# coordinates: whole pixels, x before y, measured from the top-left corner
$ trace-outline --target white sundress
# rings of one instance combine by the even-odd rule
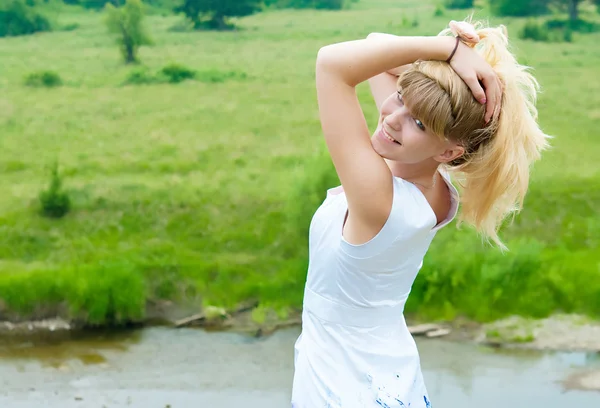
[[[328,190],[326,198],[313,216],[309,233],[309,265],[304,297],[302,332],[295,345],[295,369],[291,401],[293,408],[395,408],[399,407],[426,408],[431,407],[421,371],[418,350],[404,320],[403,309],[426,252],[436,232],[455,218],[458,207],[458,193],[445,174],[441,175],[450,188],[452,200],[451,210],[445,220],[437,225],[436,216],[423,194],[415,185],[395,176],[392,208],[389,218],[379,233],[367,243],[360,245],[349,244],[342,236],[342,229],[347,210],[347,199],[341,187]]]

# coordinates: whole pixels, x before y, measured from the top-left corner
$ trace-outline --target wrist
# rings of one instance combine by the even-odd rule
[[[460,40],[456,37],[452,36],[438,36],[439,42],[439,55],[434,59],[441,61],[450,62],[454,56],[460,44]]]

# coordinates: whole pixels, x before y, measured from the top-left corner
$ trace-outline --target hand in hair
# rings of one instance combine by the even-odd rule
[[[475,98],[483,104],[487,104],[485,118],[487,124],[492,117],[497,118],[501,104],[502,92],[502,84],[497,74],[487,62],[473,49],[461,42],[458,44],[458,48],[450,63],[451,66],[467,85],[471,90]]]

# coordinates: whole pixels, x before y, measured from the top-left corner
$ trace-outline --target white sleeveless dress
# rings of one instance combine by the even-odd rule
[[[421,372],[418,350],[404,320],[403,309],[426,252],[437,231],[454,219],[458,208],[458,194],[446,175],[442,174],[452,196],[451,210],[445,220],[437,225],[436,216],[422,193],[415,185],[400,178],[394,178],[394,190],[392,210],[388,219],[379,233],[367,243],[360,245],[349,244],[342,236],[343,223],[347,210],[347,199],[341,187],[328,190],[326,199],[314,214],[309,230],[309,265],[304,297],[302,332],[295,345],[295,370],[292,394],[292,408],[394,408],[398,407],[427,408],[431,407]]]

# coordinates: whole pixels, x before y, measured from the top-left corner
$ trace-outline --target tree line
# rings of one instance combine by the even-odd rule
[[[235,28],[230,21],[230,17],[243,17],[260,11],[266,8],[290,8],[343,9],[347,4],[360,0],[144,0],[143,4],[170,10],[175,13],[182,13],[192,22],[195,29],[226,30]],[[98,10],[111,7],[125,7],[128,0],[1,0],[0,5],[0,37],[5,36],[24,35],[51,29],[51,24],[42,11],[35,9],[39,5],[60,2],[71,5],[77,5],[85,8]]]
[[[489,4],[492,12],[496,15],[503,16],[517,16],[521,17],[534,16],[548,13],[551,9],[555,9],[567,11],[571,21],[577,21],[579,18],[579,10],[581,5],[587,1],[594,4],[600,8],[600,0],[506,0],[489,0]],[[446,0],[445,5],[449,8],[459,8],[464,9],[473,8],[475,4],[475,0]]]

